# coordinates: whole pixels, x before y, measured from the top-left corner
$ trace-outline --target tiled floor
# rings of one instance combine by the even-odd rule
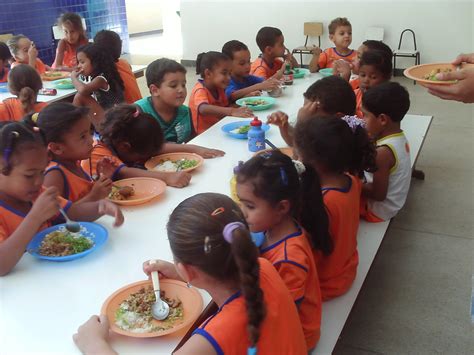
[[[474,354],[474,329],[471,323],[470,306],[473,266],[472,260],[474,247],[473,222],[473,132],[474,106],[439,100],[426,93],[425,89],[403,78],[395,78],[409,89],[412,103],[410,113],[435,116],[432,125],[416,166],[427,174],[424,181],[413,180],[410,193],[406,205],[392,223],[345,327],[335,350],[335,354]],[[193,68],[188,68],[188,95],[196,80]],[[137,64],[144,64],[156,58],[136,56]],[[143,95],[148,92],[143,77],[139,82]]]

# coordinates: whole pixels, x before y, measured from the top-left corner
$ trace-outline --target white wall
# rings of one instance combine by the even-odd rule
[[[151,31],[163,30],[163,18],[161,1],[153,0],[125,0],[127,17],[128,29],[129,34],[133,34]]]
[[[432,1],[414,0],[409,2],[392,0],[356,1],[352,0],[340,1],[317,0],[309,1],[271,0],[222,0],[218,1],[200,0],[181,0],[181,12],[183,43],[183,59],[194,61],[198,53],[211,50],[221,50],[223,44],[228,40],[237,39],[247,44],[254,59],[259,53],[254,39],[259,28],[267,25],[280,28],[284,34],[286,47],[291,48],[304,44],[303,23],[312,21],[323,22],[325,32],[322,39],[322,47],[326,48],[332,45],[328,38],[327,25],[334,17],[348,17],[353,26],[353,37],[352,48],[356,49],[364,39],[365,27],[376,26],[385,28],[385,42],[393,49],[397,47],[400,34],[403,29],[410,28],[415,31],[422,62],[450,61],[460,52],[474,52],[474,0],[455,1],[443,0]],[[397,67],[413,65],[414,60],[402,62]]]

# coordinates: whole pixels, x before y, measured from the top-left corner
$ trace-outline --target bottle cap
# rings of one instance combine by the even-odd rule
[[[250,125],[255,127],[262,126],[262,121],[261,121],[255,116],[253,120],[250,123]]]

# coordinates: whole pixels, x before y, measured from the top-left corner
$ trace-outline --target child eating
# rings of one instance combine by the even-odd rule
[[[29,38],[25,36],[20,34],[12,37],[6,42],[9,48],[14,61],[11,65],[12,70],[16,66],[20,64],[27,64],[33,67],[41,75],[47,71],[52,69],[43,63],[41,59],[37,58],[38,52],[34,43]]]

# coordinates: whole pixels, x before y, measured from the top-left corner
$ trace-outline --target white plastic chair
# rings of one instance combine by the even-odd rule
[[[414,31],[410,29],[406,29],[401,32],[401,33],[399,41],[398,49],[394,50],[393,55],[393,69],[395,74],[396,64],[396,58],[398,57],[413,58],[415,59],[415,65],[419,65],[421,62],[420,57],[420,53],[417,49],[416,39]],[[402,43],[403,37],[406,32],[408,32],[412,34],[413,42],[413,49],[405,48],[407,47],[402,48]]]

